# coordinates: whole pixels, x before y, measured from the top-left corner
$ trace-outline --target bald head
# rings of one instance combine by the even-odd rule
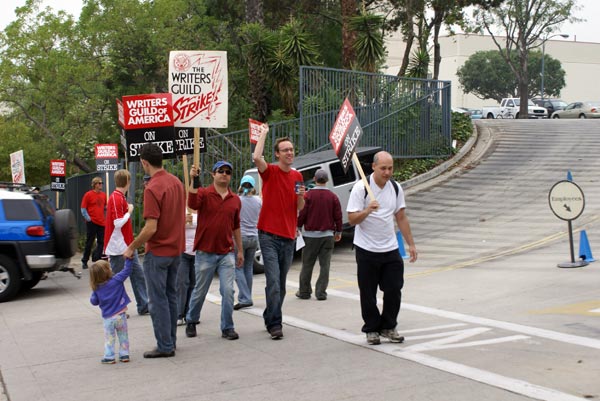
[[[392,162],[393,164],[393,158],[390,153],[389,153],[385,151],[380,151],[374,155],[373,162],[373,164],[377,164],[380,162]]]
[[[373,164],[372,163],[373,172],[373,176],[376,183],[379,187],[383,188],[387,181],[392,177],[393,171],[393,158],[390,153],[384,151],[380,151],[374,155]]]

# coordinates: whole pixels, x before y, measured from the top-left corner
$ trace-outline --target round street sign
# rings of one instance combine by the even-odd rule
[[[549,204],[552,211],[559,219],[569,221],[574,220],[580,216],[584,209],[585,205],[585,200],[583,192],[578,185],[571,181],[563,180],[554,184],[549,193]]]

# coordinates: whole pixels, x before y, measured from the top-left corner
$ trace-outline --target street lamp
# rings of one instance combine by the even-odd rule
[[[560,36],[564,38],[569,38],[569,34],[556,34],[547,37],[543,39],[542,46],[541,72],[541,83],[540,87],[541,91],[541,100],[543,103],[544,97],[544,79],[545,57],[545,43],[550,39],[557,36]]]

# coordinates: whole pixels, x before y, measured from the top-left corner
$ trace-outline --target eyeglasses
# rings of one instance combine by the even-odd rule
[[[104,183],[102,182],[98,182],[95,184],[99,184],[101,185]]]
[[[287,148],[283,149],[279,149],[279,152],[293,152],[294,150],[294,148]]]
[[[229,170],[218,169],[216,172],[220,174],[222,174],[231,175],[233,171]]]

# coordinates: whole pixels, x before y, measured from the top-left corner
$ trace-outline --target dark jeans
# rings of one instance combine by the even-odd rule
[[[155,336],[157,343],[157,349],[161,352],[168,352],[173,351],[176,345],[177,317],[177,286],[176,284],[177,272],[180,262],[180,255],[173,257],[156,256],[149,252],[144,256],[143,265],[147,286],[149,301],[149,309]]]
[[[361,311],[364,324],[361,332],[378,332],[384,329],[394,329],[397,324],[397,318],[401,303],[401,291],[404,281],[403,275],[404,265],[398,249],[392,251],[381,253],[370,252],[355,245],[356,250],[357,272],[358,283],[360,292]],[[383,293],[383,307],[380,314],[377,304],[377,290],[379,286]]]
[[[326,297],[326,291],[329,280],[330,262],[334,247],[335,240],[333,236],[327,236],[318,238],[304,237],[305,243],[302,253],[302,266],[299,278],[299,293],[302,295],[309,295],[312,293],[311,280],[314,266],[317,259],[319,260],[320,270],[318,278],[315,287],[315,293],[317,297]]]
[[[196,283],[195,266],[195,255],[190,255],[184,252],[181,256],[181,260],[177,275],[178,307],[178,319],[185,318],[187,312],[189,308],[190,299]]]
[[[140,314],[144,314],[148,312],[148,300],[146,283],[143,268],[139,261],[137,249],[133,256],[133,268],[130,277],[132,287],[136,301],[137,312]],[[110,265],[114,275],[124,269],[125,259],[122,255],[111,255],[109,258]]]
[[[102,258],[104,245],[104,238],[105,230],[104,226],[98,225],[90,221],[91,222],[86,222],[87,235],[85,247],[82,259],[82,263],[87,264],[90,257],[91,250],[95,239],[97,239],[97,243],[96,248],[92,257],[92,263]]]
[[[293,258],[295,246],[295,240],[283,238],[262,232],[259,232],[259,241],[263,259],[265,272],[266,284],[265,292],[266,296],[266,308],[263,314],[265,325],[268,330],[275,327],[281,327],[282,323],[282,306],[286,293],[286,278]]]

